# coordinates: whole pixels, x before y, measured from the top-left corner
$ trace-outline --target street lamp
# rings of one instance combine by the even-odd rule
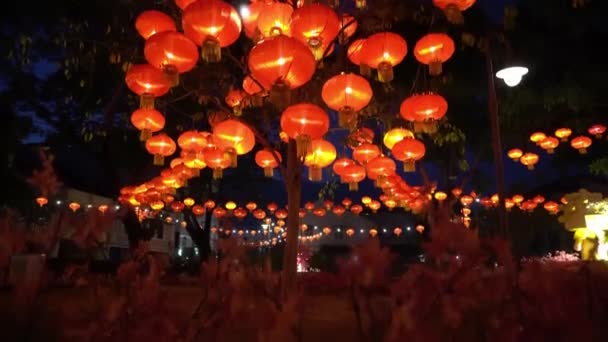
[[[522,79],[528,72],[528,68],[520,66],[515,66],[511,67],[503,68],[496,73],[496,77],[503,80],[507,86],[512,87],[519,85]]]

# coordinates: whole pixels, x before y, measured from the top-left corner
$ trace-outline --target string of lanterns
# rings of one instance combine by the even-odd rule
[[[531,134],[529,140],[544,150],[549,154],[553,154],[555,150],[561,142],[565,143],[569,141],[571,147],[579,151],[580,154],[586,154],[588,148],[592,145],[593,141],[590,137],[583,135],[576,136],[569,140],[573,132],[570,128],[564,127],[556,130],[553,137],[542,132],[535,132]],[[540,158],[538,154],[531,152],[525,152],[519,148],[513,148],[507,151],[507,156],[515,162],[519,162],[530,170],[534,170],[535,165],[538,163]],[[587,133],[597,139],[602,139],[607,127],[601,124],[595,124],[588,128]]]

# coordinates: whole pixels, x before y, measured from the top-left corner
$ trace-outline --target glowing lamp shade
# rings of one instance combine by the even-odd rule
[[[334,162],[332,167],[333,171],[336,175],[340,176],[341,181],[344,182],[344,180],[342,176],[344,172],[344,169],[348,166],[355,164],[355,162],[351,159],[344,157],[338,159]]]
[[[356,164],[352,164],[344,168],[342,174],[342,178],[344,182],[349,184],[349,191],[358,191],[358,183],[362,181],[366,178],[366,172],[365,167]]]
[[[255,144],[255,136],[251,128],[246,124],[238,120],[230,119],[217,124],[213,129],[213,139],[215,143],[229,154],[231,158],[231,165],[236,168],[236,156],[245,154],[251,151]]]
[[[434,93],[427,93],[425,94],[416,94],[405,99],[400,106],[400,113],[402,118],[409,121],[414,122],[414,127],[415,131],[420,131],[430,133],[435,133],[437,126],[437,121],[442,119],[446,115],[448,108],[448,103],[442,96]]]
[[[534,170],[535,166],[538,162],[539,161],[539,157],[537,154],[533,153],[526,153],[520,157],[520,163],[526,166],[530,170]]]
[[[213,179],[221,179],[223,176],[223,170],[231,166],[232,164],[232,160],[230,155],[226,153],[221,149],[217,147],[213,147],[205,149],[204,154],[204,160],[206,165],[213,170]]]
[[[376,181],[376,185],[380,184],[386,179],[390,176],[395,174],[396,170],[396,165],[393,159],[383,156],[378,156],[367,163],[366,167],[367,177],[372,180]]]
[[[570,136],[571,136],[572,132],[573,131],[569,128],[565,127],[561,128],[560,128],[555,131],[555,136],[561,140],[563,142],[567,141]]]
[[[451,23],[456,24],[460,24],[464,21],[463,17],[462,12],[469,8],[475,4],[476,0],[433,0],[433,4],[438,8],[442,9],[447,19]]]
[[[394,158],[403,162],[405,172],[415,172],[415,162],[419,160],[424,157],[426,150],[424,144],[420,141],[416,139],[412,138],[405,138],[394,145],[392,151]]]
[[[547,153],[552,154],[554,153],[554,149],[559,146],[559,141],[557,138],[549,136],[542,140],[539,144],[539,146],[543,149],[547,151]]]
[[[541,132],[535,132],[530,135],[530,140],[538,145],[547,137],[546,134],[545,134]]]
[[[592,144],[592,139],[586,136],[580,136],[573,138],[571,141],[571,146],[579,151],[580,154],[586,154],[587,152],[587,148],[589,148]]]
[[[379,156],[380,155],[380,151],[379,147],[373,144],[369,143],[364,143],[354,148],[353,153],[353,159],[362,164],[363,165],[367,164],[371,160]]]
[[[207,139],[204,134],[195,130],[192,130],[181,133],[177,140],[178,145],[183,151],[188,152],[193,152],[202,151],[207,145]]]
[[[508,151],[507,154],[509,158],[516,162],[518,162],[520,158],[523,154],[523,152],[521,149],[517,148],[513,148]]]
[[[607,128],[607,127],[601,124],[595,124],[588,129],[588,133],[595,136],[597,139],[601,139]]]
[[[136,29],[141,36],[145,39],[147,39],[154,35],[154,34],[166,31],[176,31],[176,26],[174,20],[168,15],[160,11],[154,10],[148,10],[141,13],[137,18],[135,22]]]
[[[519,85],[525,75],[529,72],[528,68],[519,66],[510,67],[499,70],[496,74],[496,77],[503,80],[507,86],[512,87]]]

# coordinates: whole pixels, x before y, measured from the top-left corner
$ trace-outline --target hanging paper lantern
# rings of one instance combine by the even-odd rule
[[[150,109],[154,107],[154,99],[167,93],[171,87],[171,85],[161,71],[148,64],[138,64],[130,67],[126,74],[125,81],[129,89],[140,96],[140,108]]]
[[[559,145],[559,141],[557,138],[549,136],[542,140],[539,144],[539,146],[543,149],[547,151],[547,153],[552,154],[554,153],[554,149]]]
[[[375,181],[377,185],[385,179],[391,175],[395,174],[396,170],[396,165],[394,161],[390,158],[383,156],[379,156],[369,161],[366,165],[366,172],[368,178]]]
[[[238,120],[230,119],[217,124],[213,129],[213,138],[219,147],[223,148],[230,155],[232,167],[236,167],[237,159],[237,155],[242,155],[251,151],[255,144],[255,135],[250,127],[246,124]]]
[[[291,19],[293,12],[293,7],[285,3],[279,2],[273,2],[267,3],[260,10],[257,20],[257,27],[259,31],[264,38],[280,35],[290,36],[291,34],[290,27]]]
[[[356,204],[352,206],[351,207],[350,209],[353,214],[358,215],[363,211],[363,207],[361,205],[357,204]]]
[[[317,209],[313,210],[313,215],[317,216],[318,217],[324,217],[326,213],[326,210],[323,208],[315,208]]]
[[[344,168],[342,175],[344,182],[349,184],[349,191],[358,191],[358,183],[362,181],[366,178],[366,171],[365,167],[356,164],[352,164]]]
[[[432,93],[426,94],[417,94],[407,98],[402,103],[400,109],[400,113],[403,119],[416,123],[414,127],[416,131],[422,131],[430,133],[434,133],[436,130],[436,123],[444,117],[448,109],[448,103],[442,96]]]
[[[360,66],[360,74],[365,77],[371,77],[371,67],[362,61],[362,53],[364,44],[367,39],[357,39],[350,44],[347,50],[347,56],[350,61],[354,64]]]
[[[535,132],[531,134],[530,139],[530,140],[538,145],[543,140],[547,137],[546,134],[545,134],[541,132]]]
[[[346,211],[346,210],[343,206],[339,205],[337,205],[333,207],[332,211],[335,215],[339,216],[343,215]]]
[[[219,62],[221,59],[221,48],[226,47],[234,43],[238,38],[242,28],[240,16],[235,8],[228,3],[220,0],[207,0],[203,1],[197,1],[188,6],[184,11],[182,15],[182,22],[185,35],[198,45],[201,46],[201,58],[207,62]]]
[[[340,22],[334,10],[327,6],[322,4],[307,4],[293,11],[291,19],[291,33],[293,37],[308,45],[314,55],[316,60],[321,60],[324,56],[325,51],[337,36],[340,29]]]
[[[424,144],[420,141],[416,139],[412,138],[405,138],[393,146],[392,153],[395,159],[399,160],[403,162],[405,172],[415,172],[415,162],[419,160],[424,157],[426,151]]]
[[[272,213],[273,213],[278,210],[278,205],[276,203],[272,202],[267,205],[267,209]]]
[[[346,208],[348,209],[352,203],[352,200],[349,198],[344,198],[342,201],[342,205]]]
[[[266,212],[262,209],[257,209],[252,212],[254,213],[252,213],[255,218],[259,220],[262,220],[266,218]]]
[[[409,130],[401,127],[397,127],[392,129],[385,133],[383,140],[384,145],[390,150],[392,150],[395,144],[405,138],[414,138],[414,133]]]
[[[242,113],[243,104],[243,100],[247,97],[247,93],[243,90],[239,89],[234,89],[230,89],[225,97],[225,101],[228,106],[233,109],[233,113],[237,116],[240,116]]]
[[[204,152],[204,160],[206,165],[213,170],[213,179],[221,179],[223,176],[223,170],[231,166],[232,164],[232,160],[231,156],[227,154],[221,149],[217,147],[213,147],[211,148],[206,148]]]
[[[507,199],[509,198],[505,199],[505,207],[507,211],[509,211],[514,207],[515,203],[512,199]]]
[[[205,215],[205,209],[203,206],[199,205],[194,205],[191,210],[192,210],[192,213],[196,216],[202,216],[204,213]]]
[[[163,133],[161,133],[151,137],[147,140],[145,145],[146,149],[150,154],[154,155],[154,165],[162,166],[164,163],[164,158],[169,156],[175,153],[176,149],[176,144],[170,137]]]
[[[237,206],[235,202],[233,201],[229,201],[227,202],[226,202],[224,206],[227,210],[231,211],[235,209]]]
[[[572,133],[572,130],[569,128],[560,128],[555,131],[555,136],[560,139],[564,142],[568,140],[568,136],[569,138]]]
[[[462,205],[466,207],[470,206],[473,202],[474,200],[472,196],[468,195],[463,195],[465,196],[460,197],[460,201]]]
[[[183,200],[184,205],[189,208],[193,206],[195,204],[195,200],[193,199],[194,198],[188,197]]]
[[[523,152],[521,149],[516,148],[509,150],[507,153],[508,157],[514,161],[514,162],[518,162],[520,158],[523,154]]]
[[[371,160],[379,156],[380,154],[380,149],[376,145],[369,143],[364,143],[357,147],[353,151],[353,159],[362,164],[365,165]]]
[[[253,2],[247,5],[241,5],[240,10],[241,17],[243,26],[243,30],[248,38],[255,40],[259,35],[258,24],[258,18],[261,11],[267,3],[264,1],[259,1],[257,2]]]
[[[345,44],[351,36],[353,36],[357,29],[358,25],[357,21],[354,17],[347,13],[343,13],[340,18],[340,28],[341,32],[339,38],[340,44]]]
[[[274,173],[274,169],[279,166],[279,164],[282,160],[281,155],[276,150],[274,153],[269,150],[261,150],[257,152],[255,156],[255,160],[256,164],[264,170],[265,177],[272,177]]]
[[[434,194],[434,198],[438,201],[441,202],[447,199],[447,194],[444,192],[439,191]]]
[[[136,19],[135,24],[136,29],[141,36],[145,39],[147,39],[157,33],[168,31],[176,31],[176,26],[174,20],[168,15],[160,11],[154,10],[148,10],[141,13]]]
[[[211,200],[207,200],[204,204],[205,208],[210,209],[211,209],[215,208],[216,204],[215,201]]]
[[[544,209],[552,215],[554,215],[558,213],[559,211],[559,206],[556,202],[550,201],[549,201],[544,204]]]
[[[336,150],[333,144],[328,141],[321,139],[316,139],[311,142],[311,150],[306,156],[303,164],[309,167],[309,180],[317,182],[322,180],[322,169],[330,165],[336,159]]]
[[[362,48],[361,54],[361,63],[378,70],[378,81],[385,83],[392,81],[394,77],[393,71],[393,67],[399,64],[405,57],[407,53],[407,43],[400,35],[390,32],[383,32],[373,34],[367,38]]]
[[[173,212],[178,213],[182,212],[185,206],[184,203],[183,203],[179,201],[173,201],[175,202],[171,203],[171,206],[170,206]]]
[[[518,194],[517,194],[513,196],[512,199],[516,205],[520,205],[524,200],[524,197],[522,195]]]
[[[442,64],[452,56],[455,50],[454,42],[447,34],[439,33],[432,33],[424,36],[417,42],[414,48],[414,53],[416,58],[420,63],[428,65],[430,75],[436,76],[442,74]]]
[[[591,146],[592,145],[592,141],[589,137],[585,136],[580,136],[573,138],[571,141],[571,146],[579,151],[580,154],[586,154],[587,152],[587,148]]]
[[[352,161],[354,160],[344,157],[338,159],[334,162],[332,167],[333,171],[336,175],[340,176],[341,182],[344,182],[342,175],[346,166],[352,165],[356,162]]]
[[[530,170],[534,170],[536,164],[538,163],[539,159],[538,155],[534,153],[526,153],[520,158],[520,162],[524,165]]]
[[[227,212],[224,208],[220,207],[218,207],[214,209],[212,213],[216,218],[220,220],[226,216]]]
[[[460,197],[462,193],[463,192],[461,188],[456,187],[451,190],[452,195],[456,198]]]
[[[321,93],[323,100],[328,107],[338,112],[339,116],[339,123],[340,127],[349,128],[354,128],[357,123],[357,112],[361,110],[368,105],[371,100],[373,92],[369,83],[365,78],[352,74],[346,74],[342,73],[331,78],[324,83]]]
[[[594,135],[597,139],[601,139],[606,130],[606,126],[599,124],[597,124],[592,126],[588,129],[588,133],[591,135]]]
[[[138,109],[132,113],[131,118],[131,122],[135,128],[141,131],[140,136],[140,141],[145,141],[154,133],[159,131],[163,129],[165,125],[165,119],[163,115],[158,111],[154,109]]]
[[[475,4],[476,0],[433,0],[433,4],[437,7],[443,10],[449,22],[455,24],[459,24],[463,23],[463,17],[462,12],[466,10]]]
[[[326,236],[330,234],[331,232],[331,228],[327,227],[324,227],[322,231],[324,232],[322,233],[326,235]]]
[[[238,220],[242,220],[246,217],[248,212],[243,208],[236,208],[233,213],[234,217],[236,217]]]
[[[284,110],[281,116],[280,123],[282,129],[291,139],[295,139],[297,144],[297,155],[301,158],[306,156],[312,149],[312,141],[322,138],[329,128],[329,118],[326,112],[321,108],[313,104],[307,103],[303,103],[290,106]]]
[[[159,211],[163,209],[165,205],[165,203],[161,201],[154,201],[150,203],[150,208],[155,211]]]
[[[42,207],[48,203],[48,199],[45,197],[40,197],[36,198],[36,203],[41,207]]]
[[[398,237],[402,234],[402,229],[399,227],[397,227],[393,229],[393,233]]]
[[[262,41],[253,47],[249,54],[248,65],[252,75],[265,89],[270,89],[270,101],[276,105],[280,106],[290,102],[289,94],[291,89],[296,89],[309,81],[313,76],[316,66],[314,57],[308,47],[296,39],[288,37],[284,35],[280,35]]]
[[[179,74],[187,72],[194,68],[199,55],[195,44],[187,37],[179,32],[165,31],[154,35],[147,40],[144,47],[144,55],[149,64],[163,71],[169,82],[173,86],[179,85]]]

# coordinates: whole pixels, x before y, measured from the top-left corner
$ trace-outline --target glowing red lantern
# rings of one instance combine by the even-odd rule
[[[588,129],[588,133],[591,135],[594,135],[597,139],[601,139],[602,135],[604,134],[606,130],[606,126],[599,124],[597,124],[592,126]]]
[[[154,99],[167,93],[171,87],[171,85],[167,80],[161,71],[148,64],[138,64],[130,67],[126,74],[125,81],[129,89],[140,96],[140,108],[145,108],[147,109],[154,108]]]
[[[440,95],[432,93],[426,94],[419,94],[406,98],[402,103],[400,109],[401,116],[406,120],[419,124],[414,126],[415,130],[433,133],[436,131],[436,122],[444,117],[447,112],[448,104],[446,100]]]
[[[240,17],[236,9],[226,2],[219,0],[207,0],[203,1],[197,1],[188,6],[184,11],[182,15],[182,21],[185,35],[201,47],[201,57],[204,61],[211,62],[217,62],[221,60],[221,48],[226,47],[234,43],[238,38],[242,29]]]
[[[424,36],[417,42],[414,48],[414,53],[416,58],[420,63],[428,65],[430,75],[440,75],[442,72],[442,64],[452,56],[455,50],[454,42],[447,34],[439,33],[432,33]]]
[[[378,70],[378,81],[385,83],[392,81],[394,77],[393,71],[393,67],[400,63],[405,57],[407,53],[407,43],[400,35],[390,32],[382,32],[371,35],[367,38],[362,48],[361,54],[361,62],[370,67]]]
[[[373,92],[369,83],[366,79],[360,76],[352,74],[344,74],[344,73],[331,78],[324,84],[321,92],[323,100],[328,107],[339,112],[339,125],[342,127],[352,127],[356,126],[357,120],[357,112],[367,106],[371,100]]]
[[[321,108],[313,104],[307,103],[303,103],[290,106],[283,111],[280,121],[282,130],[292,139],[296,139],[298,155],[301,158],[306,156],[312,149],[312,141],[318,139],[322,138],[329,128],[329,118],[326,112]]]
[[[342,178],[344,182],[349,184],[349,191],[358,191],[358,183],[365,179],[366,175],[366,170],[362,165],[353,164],[345,167],[342,174]]]
[[[433,0],[433,4],[437,7],[443,10],[449,22],[455,24],[461,24],[463,21],[462,11],[464,11],[469,8],[475,4],[476,0]]]
[[[352,155],[353,155],[353,159],[360,163],[364,165],[368,163],[371,160],[379,156],[380,154],[380,149],[376,145],[369,143],[364,143],[354,149]]]
[[[168,31],[176,31],[176,26],[174,20],[168,15],[160,11],[154,10],[148,10],[141,13],[136,19],[135,24],[136,29],[141,36],[145,39],[147,39],[157,33]]]
[[[141,108],[133,112],[131,116],[131,122],[137,129],[141,131],[140,136],[140,141],[145,141],[154,133],[159,131],[163,129],[165,125],[165,119],[163,115],[158,111],[154,109],[145,109]]]
[[[263,168],[265,177],[272,177],[274,173],[274,169],[279,166],[279,164],[282,160],[280,153],[276,151],[274,153],[269,150],[261,150],[256,153],[255,158],[256,163],[259,167]]]
[[[580,136],[573,138],[571,141],[571,146],[579,151],[580,154],[586,154],[587,152],[587,148],[591,146],[592,145],[592,141],[589,137],[585,136]]]
[[[292,15],[290,24],[292,36],[309,46],[316,60],[321,60],[324,56],[324,52],[336,37],[340,29],[340,22],[334,10],[327,6],[322,4],[307,4],[295,10]]]
[[[336,159],[336,150],[334,145],[328,141],[321,139],[316,139],[311,142],[311,150],[306,156],[303,164],[309,167],[309,181],[322,181],[322,169],[330,165]]]
[[[144,54],[147,61],[153,66],[163,71],[170,84],[174,86],[179,83],[179,74],[189,71],[195,66],[198,58],[198,52],[195,44],[187,37],[179,32],[165,31],[154,35],[147,40],[144,47]]]
[[[395,159],[399,160],[403,162],[405,172],[415,172],[415,162],[419,160],[424,157],[426,151],[424,144],[420,141],[416,139],[412,138],[405,138],[393,146],[392,153]]]
[[[164,158],[171,155],[175,153],[176,149],[176,144],[170,137],[163,133],[161,133],[151,137],[147,140],[145,145],[146,149],[150,154],[154,155],[154,165],[159,165],[159,166],[164,164]]]

